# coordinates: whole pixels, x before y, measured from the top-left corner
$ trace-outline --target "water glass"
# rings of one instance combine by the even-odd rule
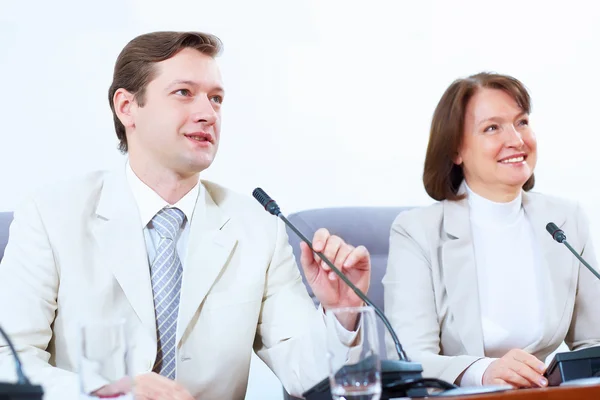
[[[333,400],[379,400],[381,396],[381,371],[377,328],[374,310],[370,307],[353,307],[328,310],[326,314],[327,338],[327,353],[329,365],[330,384]],[[344,326],[353,327],[353,331],[348,331]]]
[[[128,356],[128,344],[126,339],[125,320],[118,320],[114,321],[99,321],[82,324],[79,331],[80,341],[79,376],[82,399],[109,399],[120,400],[133,399],[133,381],[130,375]]]

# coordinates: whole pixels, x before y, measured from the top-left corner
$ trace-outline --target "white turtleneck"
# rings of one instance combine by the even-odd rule
[[[540,281],[542,254],[535,239],[531,224],[523,210],[521,192],[515,200],[507,203],[496,203],[476,194],[467,185],[467,193],[470,211],[470,217],[476,266],[485,358],[477,361],[467,369],[461,381],[461,386],[482,386],[482,377],[489,364],[514,348],[522,349],[533,343],[541,337],[542,305],[542,287]]]

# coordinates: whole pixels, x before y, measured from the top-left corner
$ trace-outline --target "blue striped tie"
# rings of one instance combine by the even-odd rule
[[[152,220],[153,227],[160,236],[160,240],[157,247],[156,256],[151,266],[151,278],[156,316],[158,347],[157,356],[153,371],[171,379],[175,379],[176,373],[176,334],[182,275],[182,265],[177,252],[175,240],[185,218],[184,212],[176,208],[164,208],[158,212]]]

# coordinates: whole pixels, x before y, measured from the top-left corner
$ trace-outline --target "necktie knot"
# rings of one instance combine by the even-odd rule
[[[178,208],[163,208],[152,218],[153,227],[162,238],[174,240],[182,225],[186,215]]]

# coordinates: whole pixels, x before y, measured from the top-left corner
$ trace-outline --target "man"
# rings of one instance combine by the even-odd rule
[[[128,152],[128,164],[113,172],[99,172],[44,190],[16,211],[6,252],[0,268],[0,321],[14,341],[28,374],[45,387],[48,399],[67,399],[78,390],[76,374],[78,367],[77,337],[73,331],[80,321],[124,318],[127,322],[135,394],[141,399],[242,399],[245,393],[252,348],[275,373],[290,393],[299,395],[327,374],[323,360],[326,347],[323,309],[316,311],[304,288],[282,222],[266,213],[256,201],[199,178],[199,173],[211,165],[219,143],[224,88],[215,58],[222,47],[218,38],[204,33],[157,32],[137,37],[126,46],[117,59],[109,98],[121,151]],[[361,305],[361,300],[303,245],[301,265],[312,288],[324,309]],[[354,248],[322,229],[313,237],[315,251],[323,251],[363,292],[369,288],[370,260],[365,247]],[[1,379],[12,375],[12,361],[6,346],[0,346]],[[339,321],[347,331],[353,331],[357,321]],[[96,387],[96,394],[111,396],[104,387]]]

